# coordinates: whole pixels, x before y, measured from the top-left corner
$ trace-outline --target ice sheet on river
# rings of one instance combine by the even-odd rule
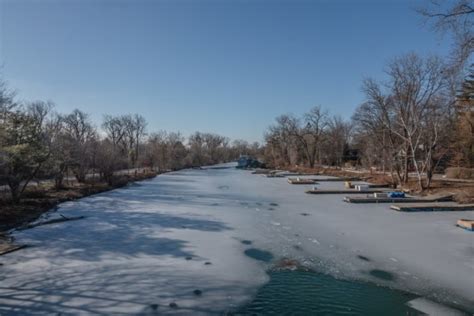
[[[441,301],[468,306],[474,302],[470,293],[474,293],[474,234],[457,229],[454,224],[459,217],[474,216],[474,212],[426,213],[401,213],[390,211],[386,205],[348,205],[342,201],[342,196],[313,196],[304,194],[305,186],[291,186],[282,178],[267,178],[231,168],[186,170],[163,175],[151,180],[61,205],[58,212],[67,216],[87,216],[84,220],[47,225],[14,233],[18,242],[29,244],[29,248],[1,257],[0,276],[0,314],[14,314],[19,311],[35,314],[58,312],[75,314],[166,313],[216,313],[232,309],[250,299],[268,279],[265,271],[270,261],[285,257],[295,258],[314,269],[343,278],[366,280],[418,293]],[[263,260],[249,255],[249,249],[262,250],[270,260]],[[342,183],[323,183],[322,188],[339,188]]]

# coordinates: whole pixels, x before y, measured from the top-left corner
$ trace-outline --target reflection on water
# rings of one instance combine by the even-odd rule
[[[340,280],[327,275],[304,271],[284,271],[270,272],[270,281],[258,291],[257,295],[249,304],[232,314],[237,315],[375,315],[382,315],[386,316],[395,315],[422,315],[405,304],[409,301],[418,297],[415,295],[370,284]]]

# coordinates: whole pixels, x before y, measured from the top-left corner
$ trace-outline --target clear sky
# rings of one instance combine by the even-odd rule
[[[383,1],[369,0],[356,1],[248,0],[175,0],[150,1],[79,0],[47,1],[0,0],[0,61],[3,65],[2,75],[24,100],[42,99],[55,101],[58,112],[67,112],[77,107],[90,114],[98,124],[104,114],[140,113],[147,118],[150,130],[181,131],[185,136],[194,131],[214,132],[233,138],[262,141],[265,128],[279,115],[286,113],[302,114],[316,104],[349,119],[356,106],[362,102],[361,81],[366,77],[382,78],[385,65],[394,56],[413,51],[422,54],[446,54],[449,48],[448,40],[433,33],[413,9],[426,2],[402,0]]]

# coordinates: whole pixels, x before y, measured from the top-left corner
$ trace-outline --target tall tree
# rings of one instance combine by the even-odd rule
[[[75,108],[69,115],[64,116],[63,120],[65,137],[67,154],[69,154],[72,159],[71,163],[73,172],[78,182],[85,182],[87,174],[92,164],[91,153],[93,143],[97,137],[96,131],[90,119],[89,115]]]
[[[367,100],[356,112],[354,119],[358,125],[368,131],[367,135],[382,144],[389,144],[391,159],[401,183],[407,183],[409,167],[413,167],[416,172],[420,189],[425,188],[422,179],[424,173],[427,173],[427,186],[431,183],[432,174],[438,163],[447,154],[446,141],[447,129],[451,121],[452,103],[449,96],[448,79],[443,62],[437,57],[422,58],[414,54],[408,54],[394,59],[389,65],[387,72],[388,81],[382,86],[372,80],[367,80],[364,84]]]

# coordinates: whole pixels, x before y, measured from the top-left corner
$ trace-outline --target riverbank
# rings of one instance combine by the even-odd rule
[[[5,235],[8,230],[24,225],[35,220],[45,212],[64,202],[76,200],[85,197],[119,188],[133,182],[152,178],[157,176],[157,172],[149,170],[143,170],[140,172],[117,176],[112,185],[105,182],[94,180],[90,180],[85,183],[77,183],[65,186],[60,190],[56,190],[51,183],[38,186],[31,186],[27,188],[20,203],[13,204],[7,194],[0,196],[0,244],[1,242],[1,237]]]
[[[432,195],[447,195],[452,194],[455,201],[462,204],[469,204],[474,203],[474,180],[451,179],[438,176],[432,180],[432,183],[429,189],[419,193],[418,183],[416,178],[412,177],[409,179],[408,183],[403,186],[403,189],[415,195],[423,196]],[[313,168],[301,167],[293,167],[288,169],[289,171],[310,174],[316,174],[340,177],[352,177],[356,176],[370,183],[377,184],[388,184],[394,187],[397,186],[395,181],[389,174],[385,174],[381,172],[372,172],[365,170],[355,170],[330,167],[317,167]]]
[[[289,258],[320,275],[299,274],[307,287],[322,279],[309,293],[323,293],[328,296],[319,301],[330,308],[337,305],[338,291],[350,285],[358,294],[361,283],[368,283],[366,300],[355,298],[349,304],[356,314],[373,296],[369,291],[382,292],[379,316],[388,301],[402,311],[413,296],[422,297],[472,312],[474,287],[473,234],[453,226],[459,217],[474,217],[474,212],[401,213],[390,210],[387,205],[350,205],[342,201],[342,196],[317,196],[305,194],[305,186],[289,185],[286,178],[269,178],[231,167],[180,170],[165,174],[154,179],[78,200],[59,204],[58,213],[68,217],[85,217],[80,220],[41,226],[13,233],[17,243],[32,246],[1,257],[0,278],[0,315],[21,312],[80,314],[182,314],[205,315],[237,311],[244,305],[255,311],[274,293],[268,270],[284,258]],[[286,284],[294,279],[291,274],[278,274],[274,280],[280,283],[276,289],[291,289],[302,284]],[[323,189],[338,188],[342,183],[320,182]],[[393,289],[413,293],[406,297]],[[270,293],[261,287],[269,283]],[[257,306],[246,305],[256,299]],[[309,302],[309,295],[299,302]]]

